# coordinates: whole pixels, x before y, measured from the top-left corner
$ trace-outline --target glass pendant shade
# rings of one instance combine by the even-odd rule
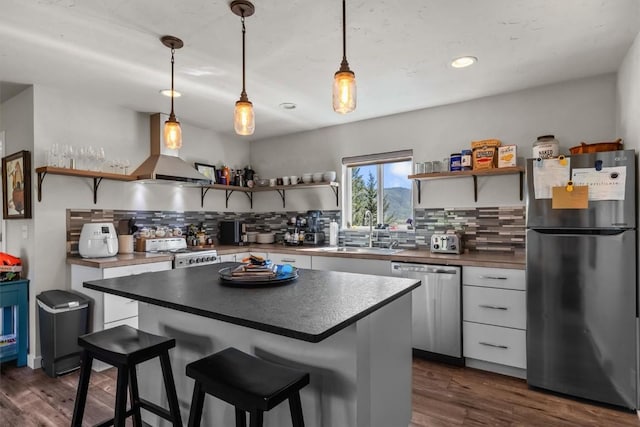
[[[255,117],[252,103],[249,101],[240,100],[235,103],[234,120],[234,124],[235,132],[240,135],[253,135],[255,128]]]
[[[335,73],[333,89],[333,110],[344,115],[355,110],[356,106],[356,85],[355,74],[351,71],[339,71]]]
[[[165,123],[164,128],[164,142],[166,147],[170,149],[177,149],[181,148],[182,144],[182,140],[180,123],[174,117],[170,117]]]

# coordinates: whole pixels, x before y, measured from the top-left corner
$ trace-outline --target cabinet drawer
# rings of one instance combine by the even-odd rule
[[[463,269],[463,284],[468,285],[482,286],[507,289],[526,290],[525,279],[525,270],[493,268],[466,266]]]
[[[128,318],[138,316],[138,301],[106,293],[104,295],[104,323],[107,323]]]
[[[503,327],[486,325],[463,321],[463,334],[464,356],[484,361],[526,369],[526,334],[525,330],[507,328]]]
[[[489,288],[465,285],[463,288],[463,320],[493,325],[503,326],[521,329],[526,329],[526,292],[519,290]]]
[[[138,317],[136,316],[137,317],[132,317],[104,324],[104,329],[108,329],[123,325],[127,325],[137,329],[138,327]]]
[[[311,256],[307,255],[285,254],[277,253],[273,253],[269,252],[269,259],[275,264],[290,264],[298,268],[302,268],[311,269]]]

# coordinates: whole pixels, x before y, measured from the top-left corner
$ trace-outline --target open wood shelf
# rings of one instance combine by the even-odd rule
[[[42,198],[42,187],[44,179],[47,174],[51,174],[69,176],[85,178],[89,178],[93,180],[93,194],[94,204],[97,204],[97,193],[99,186],[103,179],[122,181],[134,181],[136,178],[130,175],[118,174],[96,171],[83,170],[46,166],[37,168],[36,172],[38,176],[37,185],[37,193],[38,201],[40,202]]]
[[[423,180],[444,179],[466,177],[472,177],[474,184],[474,201],[477,201],[477,177],[519,174],[520,180],[520,200],[523,200],[524,170],[525,171],[524,167],[520,166],[512,167],[498,168],[479,170],[457,171],[448,172],[428,173],[409,175],[408,178],[415,180],[418,191],[418,203],[421,203],[421,181]]]
[[[258,187],[244,187],[220,184],[212,184],[200,186],[201,192],[201,206],[203,206],[205,196],[209,190],[221,190],[225,191],[226,207],[228,208],[229,197],[235,192],[240,192],[246,194],[250,202],[251,208],[253,208],[253,193],[258,192],[273,191],[277,191],[281,197],[284,209],[286,206],[286,191],[315,188],[331,188],[334,193],[337,207],[339,203],[338,192],[339,185],[338,182],[322,182],[320,183],[270,186]],[[83,178],[88,178],[93,180],[93,188],[94,204],[97,203],[97,193],[99,186],[103,179],[132,182],[138,180],[135,176],[96,171],[83,170],[46,166],[35,169],[38,176],[37,189],[37,195],[39,203],[42,199],[42,188],[44,179],[47,174],[52,174]]]
[[[253,193],[257,192],[276,191],[281,197],[284,209],[286,206],[286,191],[290,190],[294,190],[325,187],[331,188],[334,193],[336,200],[336,207],[339,203],[338,190],[339,186],[338,182],[323,182],[321,183],[300,184],[290,185],[264,186],[254,187],[242,187],[230,185],[218,184],[205,185],[201,187],[201,205],[203,208],[205,196],[210,189],[219,190],[225,190],[226,206],[228,209],[228,202],[229,198],[235,191],[245,193],[249,199],[251,208],[253,208]]]

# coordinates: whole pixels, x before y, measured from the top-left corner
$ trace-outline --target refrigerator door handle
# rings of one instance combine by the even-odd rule
[[[480,342],[478,343],[485,346],[494,347],[492,348],[508,349],[508,346],[495,344],[484,342]]]
[[[479,307],[483,308],[499,310],[508,310],[508,307],[492,305],[483,304],[479,304]]]

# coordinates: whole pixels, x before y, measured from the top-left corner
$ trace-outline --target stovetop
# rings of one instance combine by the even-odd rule
[[[217,251],[214,249],[194,247],[187,247],[185,238],[172,238],[168,239],[147,239],[145,242],[147,252],[164,253],[174,254],[173,268],[181,268],[199,265],[211,264],[217,262]]]
[[[217,262],[217,252],[215,249],[197,248],[187,248],[175,253],[173,265],[174,268],[183,268],[187,267],[212,264]]]

